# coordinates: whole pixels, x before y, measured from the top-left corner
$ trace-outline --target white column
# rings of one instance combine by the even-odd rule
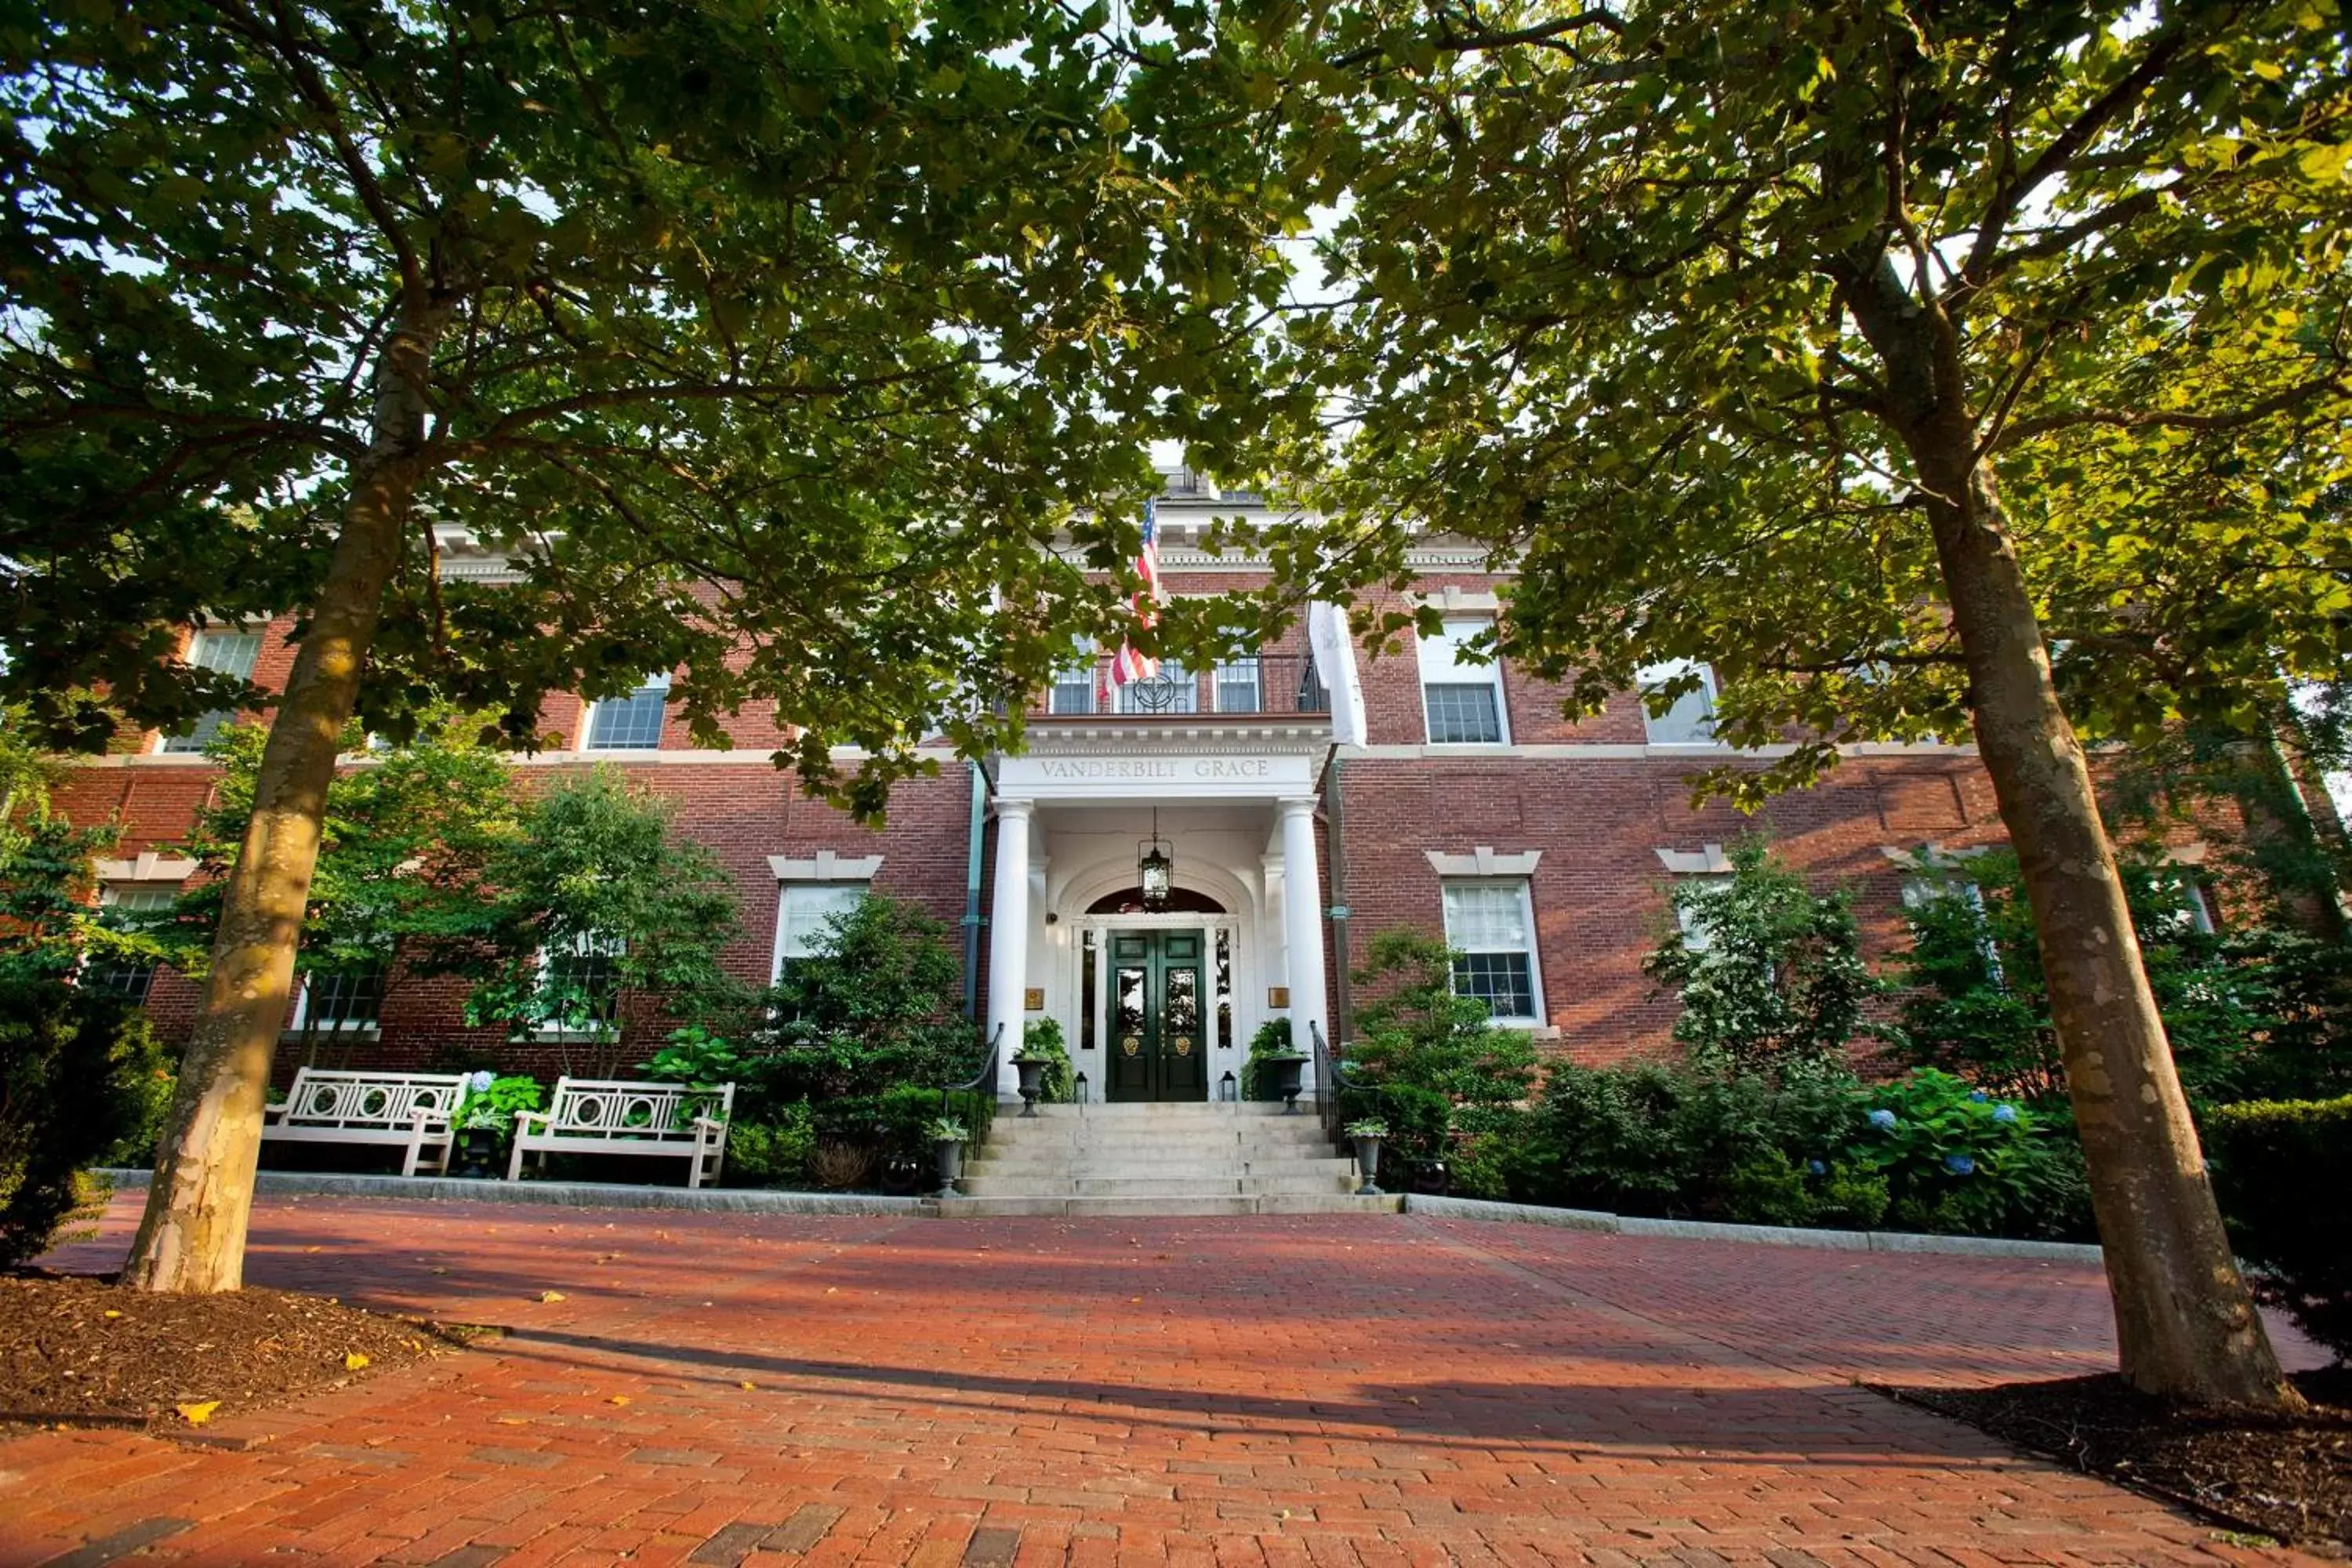
[[[1033,803],[1027,800],[1000,799],[996,808],[997,820],[993,897],[991,912],[989,992],[985,1018],[988,1037],[999,1042],[999,1095],[1011,1094],[1017,1079],[1008,1062],[1022,1045],[1029,927],[1030,831]]]
[[[1283,915],[1286,941],[1293,1047],[1311,1052],[1313,1037],[1310,1023],[1331,1045],[1326,1008],[1326,965],[1322,928],[1322,895],[1315,837],[1315,802],[1311,797],[1277,800],[1283,850]]]

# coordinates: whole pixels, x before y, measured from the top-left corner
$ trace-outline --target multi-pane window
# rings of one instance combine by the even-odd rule
[[[1229,713],[1257,713],[1262,707],[1259,660],[1254,657],[1219,662],[1214,668],[1214,696],[1216,711]]]
[[[1465,656],[1465,646],[1489,630],[1485,621],[1446,621],[1438,636],[1422,637],[1417,647],[1430,742],[1443,744],[1502,742],[1508,739],[1502,700],[1500,667],[1496,661],[1475,662]]]
[[[1712,916],[1715,904],[1731,890],[1729,878],[1717,876],[1696,876],[1679,879],[1675,886],[1675,910],[1684,949],[1693,953],[1706,952],[1713,945]]]
[[[625,949],[620,940],[583,932],[563,946],[542,952],[540,981],[545,1026],[562,1031],[589,1032],[612,1024],[616,1016],[620,976],[618,960]]]
[[[1536,1022],[1541,1020],[1530,892],[1527,882],[1519,880],[1447,881],[1442,889],[1447,944],[1454,950],[1454,984],[1456,994],[1483,1000],[1496,1021]]]
[[[173,910],[179,893],[173,887],[110,885],[100,889],[101,920],[114,929],[134,930],[153,925]],[[80,973],[78,983],[90,988],[116,992],[142,1005],[146,1000],[158,967],[153,963],[113,958],[89,963]]]
[[[1097,683],[1097,649],[1092,638],[1076,638],[1071,658],[1056,670],[1050,698],[1049,712],[1057,715],[1087,715],[1095,711]]]
[[[794,961],[814,955],[829,945],[833,921],[856,910],[867,895],[868,884],[856,881],[785,884],[781,892],[775,976],[781,980],[786,968]]]
[[[1714,744],[1714,679],[1708,667],[1686,661],[1675,661],[1643,668],[1637,674],[1638,686],[1644,698],[1644,717],[1648,741],[1654,744]],[[1670,682],[1695,676],[1697,685],[1676,695],[1664,713],[1653,713],[1646,700]]]
[[[625,698],[597,700],[592,706],[586,744],[589,750],[625,750],[659,749],[670,679],[666,673],[650,677],[635,690]]]
[[[208,630],[196,634],[190,646],[187,662],[194,667],[250,680],[264,637],[258,631]],[[188,733],[166,738],[162,748],[166,752],[201,752],[234,716],[234,710],[218,710],[201,715]]]
[[[385,971],[381,964],[338,973],[311,973],[306,976],[298,1006],[296,1027],[308,1030],[365,1030],[378,1027],[384,991]]]

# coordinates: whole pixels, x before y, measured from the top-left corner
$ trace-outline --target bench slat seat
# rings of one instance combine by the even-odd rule
[[[446,1173],[454,1139],[453,1120],[465,1093],[466,1075],[328,1070],[299,1068],[285,1103],[268,1110],[262,1135],[265,1141],[343,1143],[404,1148],[403,1175],[415,1175],[427,1152],[433,1152],[436,1173]]]
[[[672,1083],[561,1078],[547,1110],[517,1112],[508,1180],[520,1180],[526,1153],[568,1152],[667,1156],[689,1160],[688,1186],[697,1188],[718,1178],[722,1165],[735,1084],[702,1089]]]

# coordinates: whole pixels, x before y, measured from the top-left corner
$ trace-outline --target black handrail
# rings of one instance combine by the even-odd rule
[[[992,1123],[1000,1071],[999,1054],[1004,1026],[1001,1022],[990,1037],[983,1063],[970,1080],[943,1087],[941,1108],[943,1117],[956,1115],[959,1104],[969,1104],[970,1113],[961,1118],[970,1136],[968,1148],[975,1150],[985,1142]]]
[[[1327,1044],[1318,1021],[1309,1019],[1316,1112],[1326,1137],[1336,1143],[1340,1140],[1338,1073],[1339,1058]]]

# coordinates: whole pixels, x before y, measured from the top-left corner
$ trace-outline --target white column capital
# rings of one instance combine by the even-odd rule
[[[1025,821],[1031,817],[1035,804],[1032,799],[1016,797],[999,797],[995,805],[995,813],[1000,820],[1014,819]]]
[[[1285,822],[1301,816],[1311,817],[1318,806],[1318,802],[1313,796],[1279,798],[1275,802],[1278,817]]]

